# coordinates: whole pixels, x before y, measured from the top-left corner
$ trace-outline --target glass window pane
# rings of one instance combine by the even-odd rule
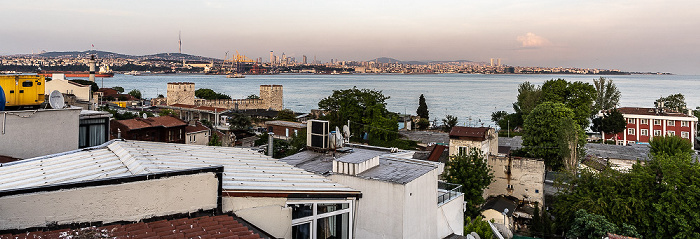
[[[349,239],[349,213],[344,213],[338,215],[322,218],[317,220],[316,233],[316,239]]]
[[[313,206],[312,202],[307,204],[294,204],[290,205],[292,208],[293,219],[296,219],[313,215]]]
[[[346,209],[350,206],[349,205],[348,203],[321,203],[317,204],[317,214],[321,214],[335,211],[339,210]]]
[[[295,239],[309,239],[311,238],[311,234],[310,229],[311,228],[310,223],[306,223],[306,224],[297,225],[292,227],[292,238]]]

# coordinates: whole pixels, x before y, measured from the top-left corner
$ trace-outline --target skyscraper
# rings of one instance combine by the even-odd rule
[[[273,51],[270,51],[270,63],[273,64],[274,64],[274,61],[275,59]]]
[[[303,55],[303,64],[307,64],[307,56],[305,55]]]

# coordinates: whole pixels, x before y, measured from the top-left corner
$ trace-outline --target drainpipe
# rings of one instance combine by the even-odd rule
[[[274,133],[270,132],[269,134],[268,132],[268,156],[273,157],[273,150],[274,150],[273,146],[274,138],[273,140]]]

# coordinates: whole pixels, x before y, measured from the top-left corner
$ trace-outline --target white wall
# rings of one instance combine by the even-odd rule
[[[438,223],[437,226],[438,238],[444,238],[449,235],[453,233],[457,235],[463,235],[464,221],[464,196],[463,194],[445,203],[438,207],[437,214],[437,219]]]
[[[291,226],[292,214],[291,207],[287,207],[287,198],[259,197],[224,197],[222,201],[224,212],[232,212],[266,232],[277,238],[291,238]]]
[[[217,207],[218,181],[214,173],[207,172],[198,174],[177,176],[158,179],[117,184],[44,192],[5,196],[0,198],[0,230],[15,229],[22,229],[32,227],[44,227],[53,222],[63,224],[101,221],[105,223],[120,221],[136,221],[146,218],[213,209]]]
[[[81,100],[86,101],[90,100],[90,86],[78,86],[73,84],[66,80],[58,79],[54,79],[45,83],[45,94],[48,95],[53,91],[56,90],[64,94],[74,94],[77,99]]]
[[[437,226],[438,222],[437,217],[437,175],[436,170],[432,170],[431,172],[427,173],[416,179],[406,184],[404,194],[405,200],[405,204],[403,208],[404,214],[404,219],[403,230],[404,234],[403,238],[414,238],[418,239],[425,238],[433,238],[438,235]],[[438,238],[443,238],[448,235],[445,235]]]
[[[403,233],[404,227],[405,214],[404,207],[405,203],[404,192],[404,185],[375,180],[365,179],[347,175],[336,174],[328,176],[330,179],[341,184],[362,191],[362,198],[356,201],[355,226],[354,238],[397,238],[411,237]],[[431,225],[414,225],[421,227],[426,227]],[[431,193],[436,198],[436,190]],[[430,215],[435,215],[434,210]]]
[[[80,107],[68,109],[54,110],[53,109],[36,111],[32,110],[18,111],[8,111],[0,112],[0,155],[23,159],[52,154],[78,149],[79,131],[79,116],[81,111]]]

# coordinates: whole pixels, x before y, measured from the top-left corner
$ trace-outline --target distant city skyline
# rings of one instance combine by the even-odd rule
[[[675,1],[595,1],[573,2],[551,1],[493,1],[475,2],[453,1],[359,1],[347,2],[337,1],[185,1],[29,1],[6,3],[0,11],[8,19],[18,19],[0,27],[0,55],[23,54],[42,51],[81,51],[93,49],[135,55],[143,55],[179,51],[179,35],[181,31],[183,53],[223,59],[226,51],[236,51],[251,58],[267,60],[271,51],[301,60],[304,56],[328,63],[329,59],[363,61],[381,57],[389,57],[404,61],[451,60],[469,60],[488,63],[492,57],[505,65],[618,69],[625,71],[671,72],[677,74],[700,74],[700,30],[700,17],[696,13],[700,8],[700,1],[681,0]]]

